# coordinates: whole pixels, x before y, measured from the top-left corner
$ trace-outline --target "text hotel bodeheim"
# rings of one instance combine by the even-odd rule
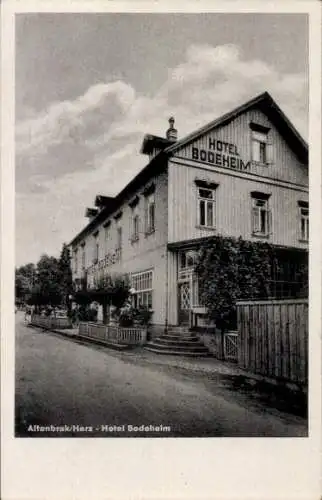
[[[153,311],[152,321],[154,331],[159,334],[169,325],[187,324],[193,312],[202,311],[198,294],[198,279],[194,272],[196,251],[203,240],[212,236],[237,237],[253,241],[266,241],[277,248],[288,260],[295,262],[299,255],[307,253],[309,233],[308,176],[308,146],[269,94],[266,92],[178,141],[173,117],[169,121],[170,125],[165,138],[147,134],[143,140],[141,153],[148,156],[148,163],[130,183],[115,197],[97,195],[94,208],[86,209],[89,222],[70,244],[72,259],[73,278],[78,285],[86,280],[88,287],[93,287],[102,276],[117,273],[129,273],[136,305],[144,304]],[[277,288],[279,296],[287,296],[287,287]],[[292,276],[288,276],[284,281],[292,281]]]

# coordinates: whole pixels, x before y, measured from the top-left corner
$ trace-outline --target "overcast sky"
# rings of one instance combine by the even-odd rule
[[[92,206],[96,194],[114,195],[147,163],[147,157],[140,155],[139,151],[145,132],[164,136],[170,115],[174,115],[180,138],[267,89],[303,136],[307,139],[308,103],[308,31],[306,15],[224,14],[109,14],[18,14],[16,25],[16,265],[37,261],[42,253],[58,255],[63,242],[69,242],[88,220],[84,218],[85,207]]]

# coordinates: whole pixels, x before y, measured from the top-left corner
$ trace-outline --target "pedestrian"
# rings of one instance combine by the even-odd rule
[[[25,321],[26,323],[30,323],[31,321],[31,312],[30,308],[26,308],[25,315]]]

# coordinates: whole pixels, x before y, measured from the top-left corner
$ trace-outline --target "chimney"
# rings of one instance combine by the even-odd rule
[[[170,117],[169,120],[169,128],[166,133],[166,136],[169,141],[173,141],[173,142],[177,141],[177,129],[174,128],[174,123],[175,121],[173,117]]]

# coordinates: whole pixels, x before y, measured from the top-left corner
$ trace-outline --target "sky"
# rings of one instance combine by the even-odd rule
[[[92,206],[96,194],[114,196],[146,165],[148,158],[139,153],[145,133],[165,136],[169,117],[174,116],[179,139],[266,90],[267,90],[306,140],[308,135],[308,33],[307,16],[300,14],[141,14],[137,13],[119,14],[17,14],[16,19],[16,234],[16,266],[38,261],[42,254],[59,255],[63,242],[69,243],[88,221],[84,216],[85,208]]]

